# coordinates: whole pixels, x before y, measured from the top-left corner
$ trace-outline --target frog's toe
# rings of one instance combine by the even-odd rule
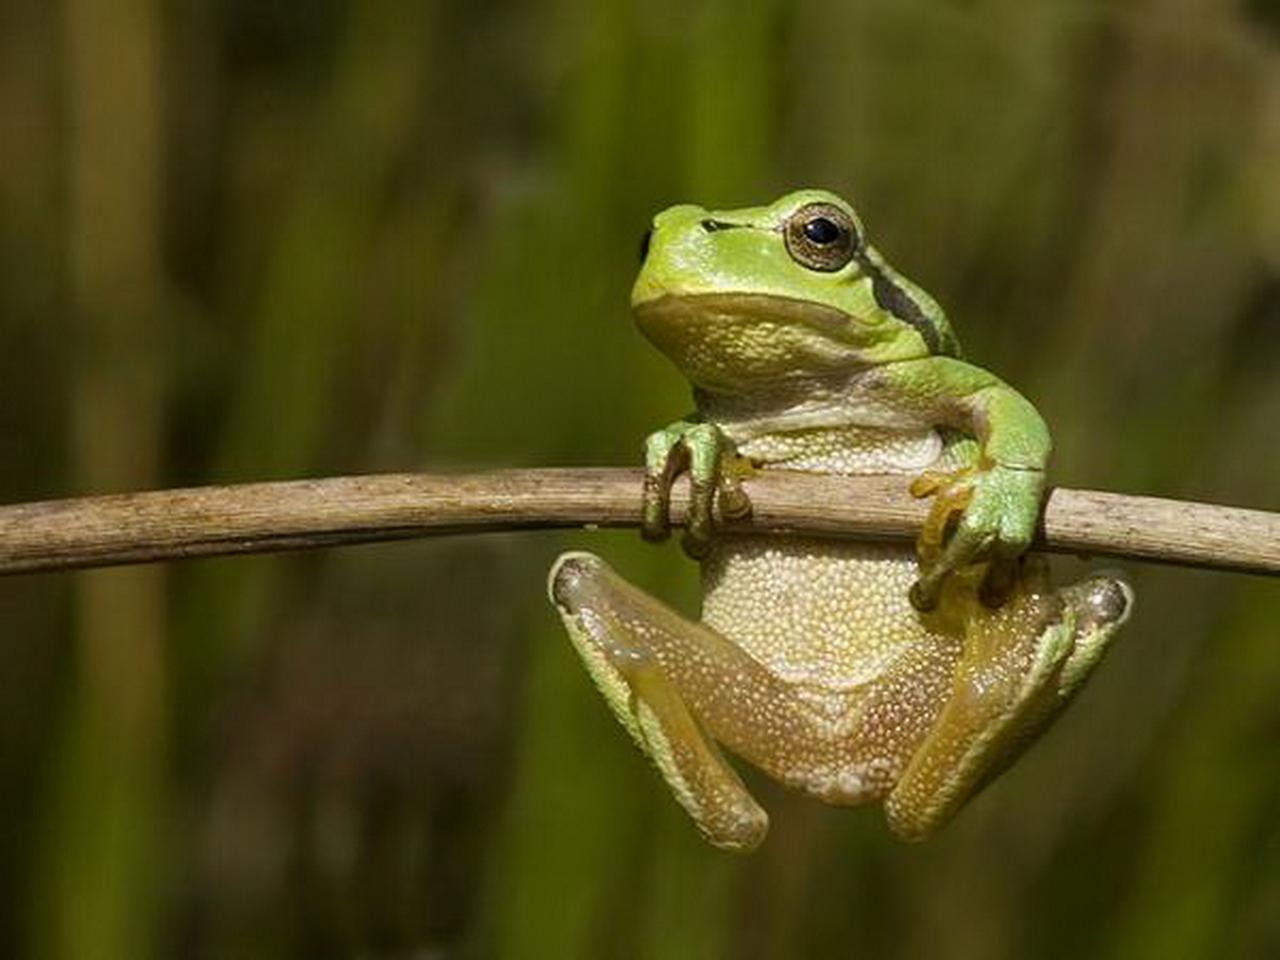
[[[1074,641],[1072,651],[1063,666],[1058,685],[1060,696],[1070,698],[1100,659],[1110,641],[1131,615],[1134,603],[1134,591],[1122,574],[1110,571],[1097,573],[1061,591],[1062,599],[1073,608],[1075,615]]]
[[[910,601],[917,610],[924,612],[932,611],[939,602],[946,581],[952,573],[971,563],[991,540],[991,535],[983,528],[975,524],[962,521],[957,527],[944,547],[935,552],[926,552],[925,548],[919,548],[921,571],[909,594]]]
[[[595,579],[608,568],[598,556],[586,551],[570,551],[561,554],[555,561],[549,571],[547,583],[549,600],[560,610],[567,613],[577,613],[583,604],[584,596]]]
[[[713,506],[716,489],[714,482],[692,479],[690,497],[685,532],[681,539],[681,547],[689,557],[695,560],[702,560],[710,550],[714,529]]]
[[[979,586],[979,598],[982,604],[989,608],[997,608],[1003,605],[1010,597],[1017,584],[1020,571],[1020,565],[1018,560],[997,559],[990,562]]]
[[[682,544],[687,554],[696,559],[704,557],[709,550],[714,531],[714,508],[718,494],[724,491],[722,463],[731,450],[730,444],[716,425],[703,422],[679,421],[650,435],[646,440],[645,471],[641,532],[645,540],[660,541],[669,535],[671,490],[676,478],[687,471],[691,485]],[[750,509],[743,493],[731,490],[726,501],[732,515],[741,515]]]
[[[1073,595],[1079,609],[1078,632],[1083,633],[1108,627],[1115,628],[1127,621],[1132,611],[1134,600],[1134,591],[1124,575],[1117,571],[1100,571],[1066,591],[1069,595]]]
[[[727,442],[717,427],[705,423],[692,426],[684,436],[682,441],[689,454],[690,495],[682,546],[688,556],[700,561],[709,551],[714,532],[714,505],[722,474],[723,461],[727,452]]]
[[[645,448],[645,475],[643,491],[641,533],[643,538],[652,542],[660,542],[668,536],[670,531],[670,503],[671,489],[676,477],[688,466],[688,453],[680,441],[679,433],[672,427],[655,433],[647,438]]]

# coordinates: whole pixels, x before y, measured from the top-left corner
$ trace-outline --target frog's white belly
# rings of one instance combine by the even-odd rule
[[[899,546],[809,539],[721,535],[711,556],[704,563],[703,621],[750,655],[787,686],[789,700],[806,734],[783,741],[742,741],[731,727],[713,731],[729,747],[788,783],[832,803],[856,804],[887,795],[934,721],[947,693],[960,651],[960,639],[930,632],[909,603],[908,592],[917,572],[911,552]]]
[[[944,444],[938,432],[932,429],[908,430],[850,425],[842,428],[803,429],[751,437],[737,442],[738,453],[752,460],[783,468],[803,471],[842,474],[917,473],[936,464],[944,452]]]
[[[722,535],[704,566],[703,621],[744,649],[787,683],[822,693],[849,693],[883,676],[908,651],[936,643],[908,601],[908,591],[918,572],[911,551],[900,546],[807,539]]]

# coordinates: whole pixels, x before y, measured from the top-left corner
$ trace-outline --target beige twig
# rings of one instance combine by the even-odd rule
[[[0,575],[244,553],[257,553],[436,535],[522,529],[639,525],[641,477],[635,469],[564,468],[447,475],[435,474],[376,475],[172,490],[0,506]],[[1058,488],[1048,497],[1039,542],[1040,549],[1280,576],[1280,513],[1154,498]],[[752,516],[731,526],[735,528],[905,542],[916,535],[928,505],[909,496],[904,479],[892,477],[840,477],[778,472],[756,475],[745,484],[753,504]],[[685,503],[682,484],[673,504],[675,521],[681,520]]]

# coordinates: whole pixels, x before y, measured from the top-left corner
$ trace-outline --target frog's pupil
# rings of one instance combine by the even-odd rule
[[[647,257],[650,247],[652,236],[652,228],[644,232],[641,239],[639,247],[639,259],[642,264]]]
[[[816,217],[807,221],[804,225],[804,234],[812,242],[819,245],[827,245],[836,241],[840,235],[840,229],[833,221],[825,217]]]

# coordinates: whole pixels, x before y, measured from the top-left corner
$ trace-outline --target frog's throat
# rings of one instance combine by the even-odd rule
[[[739,392],[760,384],[796,376],[823,376],[858,368],[867,362],[864,352],[875,337],[865,325],[846,312],[827,305],[771,294],[745,293],[666,294],[633,305],[636,321],[642,333],[677,365],[694,385],[715,392]]]
[[[662,325],[683,325],[712,321],[722,323],[755,323],[764,321],[805,326],[829,336],[847,336],[857,324],[853,316],[835,307],[811,301],[774,294],[717,292],[713,293],[666,293],[632,305],[641,329]]]

